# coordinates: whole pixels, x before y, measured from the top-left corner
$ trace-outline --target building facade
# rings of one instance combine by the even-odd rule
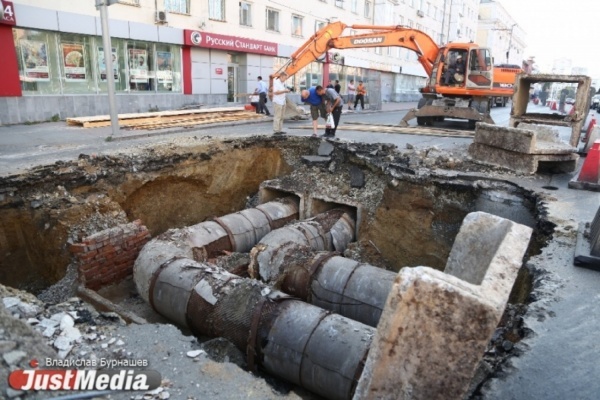
[[[521,66],[525,59],[524,50],[526,47],[526,34],[514,19],[504,8],[500,2],[492,0],[481,0],[479,11],[479,23],[476,40],[479,45],[487,47],[491,49],[494,60],[494,64],[509,64]]]
[[[108,73],[114,76],[118,113],[173,109],[199,104],[208,105],[244,104],[256,85],[258,76],[265,78],[282,67],[296,49],[326,24],[337,21],[350,25],[400,25],[425,32],[441,45],[451,40],[469,41],[475,39],[479,0],[306,0],[301,3],[273,0],[120,0],[109,0],[109,16],[110,50],[103,47],[101,18],[93,0],[84,1],[58,0],[47,2],[32,0],[0,0],[4,12],[0,24],[0,47],[7,49],[0,67],[4,78],[0,85],[0,123],[6,124],[81,116],[108,114],[107,87]],[[340,50],[338,58],[324,70],[324,63],[332,57],[324,57],[310,64],[285,83],[297,90],[339,79],[344,94],[349,80],[363,80],[371,86],[369,93],[373,101],[414,101],[420,97],[419,89],[424,85],[427,77],[414,52],[399,47]],[[107,71],[104,59],[110,55],[114,71]]]

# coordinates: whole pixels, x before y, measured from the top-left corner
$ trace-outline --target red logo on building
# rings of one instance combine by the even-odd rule
[[[0,24],[12,25],[16,25],[16,16],[14,10],[13,2],[5,0],[0,0]]]
[[[242,52],[277,56],[278,52],[278,44],[276,43],[245,38],[211,33],[188,30],[184,30],[184,40],[185,44],[191,46]]]

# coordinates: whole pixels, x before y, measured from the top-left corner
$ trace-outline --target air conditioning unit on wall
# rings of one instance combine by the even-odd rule
[[[164,24],[167,23],[167,12],[165,11],[157,11],[156,14],[156,23]]]
[[[419,17],[424,17],[425,14],[424,13],[422,10],[417,10],[416,12]]]

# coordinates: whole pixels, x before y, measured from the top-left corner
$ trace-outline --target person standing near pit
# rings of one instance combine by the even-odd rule
[[[317,92],[323,99],[326,105],[325,108],[327,113],[331,113],[333,117],[335,127],[331,128],[326,128],[325,134],[322,136],[329,137],[334,137],[337,129],[342,112],[344,102],[342,98],[335,90],[336,89],[328,88],[326,89],[321,87]]]
[[[363,83],[363,81],[359,81],[359,85],[356,89],[356,98],[354,104],[354,108],[356,111],[356,107],[359,101],[360,101],[361,106],[361,110],[364,110],[364,97],[367,93],[366,88]]]
[[[283,131],[283,126],[284,112],[286,101],[286,93],[290,93],[290,90],[286,88],[283,82],[287,79],[287,73],[281,72],[279,76],[273,80],[273,96],[272,101],[274,105],[274,113],[273,128],[275,136],[276,135],[284,134],[287,133]]]
[[[255,113],[263,113],[269,116],[271,115],[266,105],[267,99],[267,92],[268,88],[266,83],[263,81],[261,76],[257,77],[258,82],[254,93],[259,95],[259,99],[258,106]]]
[[[337,93],[340,94],[341,90],[341,86],[339,82],[339,80],[335,80],[335,83],[334,88]]]
[[[348,83],[347,87],[348,97],[348,109],[351,110],[353,109],[352,104],[354,103],[356,91],[356,87],[353,79]]]
[[[325,107],[322,96],[318,94],[318,92],[324,90],[322,86],[318,85],[307,90],[303,90],[301,94],[301,101],[310,105],[310,111],[312,119],[313,132],[313,136],[317,136],[318,132],[318,122],[319,114],[323,119],[327,118]]]

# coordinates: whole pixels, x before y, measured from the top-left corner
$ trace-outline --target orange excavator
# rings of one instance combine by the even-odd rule
[[[422,96],[416,109],[410,110],[399,124],[408,127],[408,121],[416,117],[418,125],[430,125],[445,118],[467,119],[472,128],[477,121],[493,123],[489,113],[493,99],[498,96],[506,97],[508,92],[505,88],[494,88],[494,75],[501,73],[504,80],[514,82],[517,72],[495,71],[490,50],[473,43],[450,43],[441,47],[436,44],[430,36],[421,31],[401,26],[347,25],[341,22],[336,22],[327,25],[317,32],[292,54],[289,61],[277,72],[270,77],[272,88],[272,80],[284,71],[291,76],[332,49],[342,49],[398,46],[414,51],[428,76],[427,85],[421,89]],[[464,62],[464,68],[460,70],[455,68],[456,61],[460,56]],[[344,35],[345,29],[350,29],[352,34]]]

